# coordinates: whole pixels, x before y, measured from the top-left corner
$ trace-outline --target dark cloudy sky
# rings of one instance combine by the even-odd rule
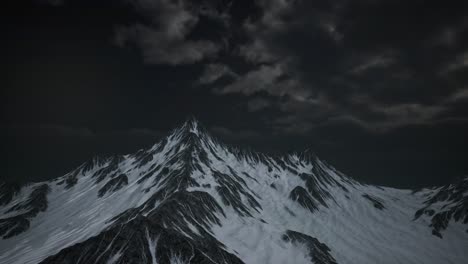
[[[283,0],[208,1],[134,0],[106,1],[84,0],[35,0],[2,5],[1,16],[2,38],[0,52],[2,60],[0,84],[2,89],[1,150],[1,179],[22,181],[36,181],[60,176],[94,155],[128,153],[152,144],[190,115],[194,115],[214,134],[225,141],[272,153],[310,149],[348,175],[372,183],[398,187],[415,187],[446,183],[468,173],[468,9],[464,1],[337,0],[333,1]]]

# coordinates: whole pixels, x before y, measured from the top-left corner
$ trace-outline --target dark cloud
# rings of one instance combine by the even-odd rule
[[[201,84],[209,84],[214,82],[220,79],[221,78],[226,77],[237,78],[237,74],[232,71],[227,65],[221,64],[209,64],[207,65],[206,65],[204,70],[198,81]]]
[[[453,61],[448,62],[447,64],[443,66],[440,73],[443,74],[452,73],[450,72],[458,71],[462,71],[467,69],[468,67],[468,50],[467,52],[460,54],[459,54],[455,57]]]
[[[348,73],[352,74],[361,75],[373,70],[381,68],[387,68],[392,64],[394,63],[396,59],[393,56],[384,54],[373,54],[375,55],[367,56],[362,56],[360,62],[352,66]]]
[[[218,45],[210,41],[189,41],[184,39],[184,35],[176,35],[184,32],[161,32],[140,24],[137,24],[130,27],[120,28],[117,31],[116,41],[119,46],[123,46],[128,42],[135,42],[139,49],[141,49],[144,61],[151,64],[165,64],[176,65],[193,63],[207,58],[214,57],[220,49]]]
[[[247,39],[234,53],[252,65],[249,70],[239,75],[233,82],[214,89],[215,93],[224,94],[239,93],[250,96],[262,92],[279,97],[288,97],[282,103],[274,104],[282,113],[271,124],[285,132],[292,132],[296,126],[296,132],[306,133],[323,122],[352,122],[370,131],[381,132],[404,126],[447,121],[439,118],[445,112],[450,112],[450,106],[442,98],[450,98],[461,89],[466,89],[466,84],[461,88],[451,80],[439,76],[452,71],[466,71],[466,50],[459,46],[467,21],[461,12],[453,8],[436,11],[437,3],[430,3],[426,7],[419,2],[411,3],[388,1],[335,1],[331,3],[322,2],[288,1],[257,1],[263,13],[256,19],[248,19],[241,26]],[[247,105],[249,111],[262,110],[250,101]],[[446,45],[450,50],[440,49],[436,45]]]
[[[248,101],[247,103],[247,107],[249,112],[255,112],[266,108],[272,106],[272,103],[268,100],[260,97],[258,98],[254,98]]]
[[[305,100],[309,92],[301,87],[301,84],[297,82],[297,80],[288,77],[284,66],[280,64],[276,64],[272,65],[262,65],[242,75],[238,75],[233,82],[214,90],[217,93],[222,94],[241,93],[245,95],[252,95],[259,92],[265,92],[269,94],[278,96],[289,95],[297,100]]]
[[[190,115],[196,115],[217,136],[226,141],[274,153],[309,148],[354,177],[388,185],[412,186],[437,183],[467,172],[465,135],[468,131],[468,67],[467,63],[468,27],[465,2],[336,0],[332,1],[250,0],[145,0],[103,1],[81,0],[51,1],[34,0],[30,3],[10,3],[1,17],[5,41],[1,42],[0,54],[4,60],[1,82],[2,89],[3,131],[8,142],[3,154],[3,165],[11,177],[44,178],[58,175],[96,154],[123,154],[151,144]]]
[[[172,65],[189,64],[194,63],[209,58],[215,57],[222,48],[221,44],[212,40],[200,39],[190,39],[189,37],[196,27],[200,20],[200,16],[206,16],[214,18],[221,23],[227,24],[228,18],[207,7],[202,8],[194,7],[183,1],[158,0],[154,1],[141,0],[129,1],[135,9],[145,18],[146,24],[137,23],[129,26],[121,26],[117,27],[115,41],[117,45],[124,46],[128,43],[134,43],[141,51],[145,62],[153,64],[168,64]]]

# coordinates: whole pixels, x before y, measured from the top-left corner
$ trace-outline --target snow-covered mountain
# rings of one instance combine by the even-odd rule
[[[20,187],[3,184],[0,189],[0,263],[207,263],[321,263],[468,263],[468,178],[443,187],[414,191],[367,185],[346,176],[310,153],[306,153],[276,157],[230,147],[214,138],[194,120],[189,120],[156,145],[129,155],[93,159],[58,179]]]

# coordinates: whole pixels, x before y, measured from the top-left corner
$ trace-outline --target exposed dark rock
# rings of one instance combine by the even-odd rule
[[[336,186],[340,187],[343,191],[348,192],[350,191],[342,184],[329,175],[329,173],[325,171],[324,166],[326,165],[321,161],[317,159],[312,169],[312,173],[319,182],[327,184],[332,186]],[[331,167],[326,167],[330,170],[334,172],[339,175],[341,174],[335,170]],[[342,179],[346,180],[346,177],[342,177]]]
[[[94,168],[103,166],[107,161],[107,159],[106,158],[98,157],[94,157],[94,158],[86,162],[81,166],[80,165],[79,170],[83,173],[85,173],[93,169]]]
[[[326,244],[322,243],[317,239],[311,236],[300,233],[295,231],[287,230],[283,236],[283,240],[288,242],[292,242],[294,244],[302,244],[306,246],[309,251],[309,255],[311,258],[311,263],[318,264],[338,264],[334,258],[331,254],[331,250]]]
[[[30,219],[35,217],[39,212],[43,212],[47,210],[48,205],[47,198],[47,194],[49,193],[50,189],[47,184],[43,184],[34,188],[27,200],[12,207],[6,212],[10,213],[16,211],[21,211],[18,215],[2,219],[0,219],[0,235],[5,239],[15,236],[25,231],[29,228],[30,224]]]
[[[249,173],[243,172],[242,173],[242,174],[251,179],[258,183],[257,179],[256,179],[248,174]]]
[[[198,232],[204,232],[205,229],[209,229],[211,224],[221,225],[218,215],[225,216],[224,212],[221,206],[217,203],[215,199],[205,192],[197,191],[193,192],[179,191],[167,198],[156,208],[154,208],[154,204],[149,203],[144,205],[142,210],[148,213],[148,217],[176,230],[182,230],[193,237],[199,236],[186,225],[188,223],[197,228]]]
[[[19,184],[13,183],[0,183],[0,206],[3,205],[8,205],[12,200],[19,192],[21,190],[21,186]]]
[[[16,216],[4,219],[0,219],[0,234],[4,240],[5,239],[6,239],[17,235],[25,231],[29,228],[30,224],[30,222],[26,217],[22,215],[17,215],[19,216]]]
[[[108,263],[115,259],[117,263],[137,264],[142,263],[154,263],[153,259],[158,263],[165,264],[174,263],[174,258],[178,258],[183,263],[214,263],[239,264],[243,262],[234,255],[224,250],[223,245],[214,238],[210,238],[195,240],[182,235],[179,232],[166,228],[162,225],[143,216],[139,215],[132,220],[123,224],[117,224],[97,236],[62,250],[58,253],[43,260],[41,264],[54,263],[75,263],[79,259],[81,263]]]
[[[329,207],[328,206],[326,202],[326,199],[333,199],[323,185],[323,183],[319,181],[319,178],[318,178],[312,174],[302,173],[298,175],[305,183],[309,196],[314,202],[314,204],[321,204],[325,207]]]
[[[282,170],[286,170],[287,168],[287,167],[284,161],[282,160],[284,159],[278,158],[276,159],[275,160],[278,165],[279,165]]]
[[[220,158],[218,154],[217,155],[215,149],[211,146],[209,146],[210,153],[219,161],[223,162],[224,160]]]
[[[431,224],[428,226],[432,228],[432,234],[441,238],[442,238],[442,231],[446,229],[452,219],[457,222],[461,222],[464,224],[468,224],[468,196],[464,195],[468,192],[468,177],[466,177],[453,184],[446,185],[440,188],[434,190],[433,194],[429,195],[425,202],[426,206],[416,211],[414,220],[420,218],[423,214],[431,217]],[[438,213],[431,207],[437,203],[446,203]],[[446,205],[450,205],[449,209],[445,210],[443,209],[448,207]]]
[[[383,201],[381,201],[377,198],[368,194],[363,194],[362,196],[368,200],[372,203],[374,207],[380,210],[386,209],[385,208]]]
[[[153,160],[153,153],[147,153],[145,152],[138,156],[135,162],[136,165],[137,163],[137,167],[141,167],[147,164],[148,163]]]
[[[446,229],[448,226],[449,222],[452,218],[453,211],[445,211],[435,214],[431,221],[430,227],[432,227],[432,234],[442,238],[442,236],[441,231]]]
[[[225,251],[224,245],[215,239],[209,231],[211,225],[221,225],[219,216],[226,217],[222,208],[208,193],[199,191],[186,191],[187,187],[191,186],[190,170],[194,167],[185,166],[172,171],[162,169],[166,174],[160,180],[159,185],[164,186],[147,201],[139,207],[130,209],[121,214],[113,219],[114,224],[106,231],[97,236],[84,242],[63,250],[54,256],[48,258],[42,263],[72,263],[79,256],[82,261],[86,262],[90,261],[100,263],[106,263],[118,252],[122,253],[119,259],[120,263],[152,263],[152,258],[150,246],[155,246],[157,263],[169,263],[172,256],[180,256],[181,260],[195,263],[243,263],[237,257]],[[191,155],[187,157],[187,151],[183,150],[178,157],[185,158],[189,161],[195,157]],[[242,187],[246,183],[236,179],[237,187]],[[113,249],[106,251],[108,245]],[[226,175],[222,177],[236,177]],[[188,151],[189,155],[194,152]],[[111,186],[115,186],[114,182]]]
[[[435,210],[432,209],[422,208],[418,210],[417,210],[415,214],[415,219],[419,218],[422,214],[428,215],[429,216],[433,216],[435,214]]]
[[[300,186],[296,186],[290,193],[289,198],[293,200],[294,201],[296,201],[302,206],[313,212],[318,209],[318,207],[313,199],[307,191],[307,190]]]
[[[260,205],[256,199],[249,192],[250,190],[247,185],[245,181],[240,177],[232,170],[230,175],[222,173],[218,171],[212,170],[212,174],[219,186],[215,187],[217,191],[221,197],[224,204],[231,206],[242,216],[251,216],[250,208],[254,209],[258,212],[262,209]],[[248,206],[244,204],[241,196],[244,196],[248,202]]]
[[[96,178],[96,183],[99,183],[108,177],[114,177],[118,175],[119,168],[120,164],[123,160],[123,156],[116,156],[110,158],[105,162],[100,164],[100,169],[96,170],[92,176],[94,178]]]
[[[152,177],[155,173],[161,169],[161,165],[157,165],[157,166],[150,168],[151,169],[140,178],[138,179],[137,183],[139,184],[147,180],[148,178]],[[166,168],[164,168],[160,173],[166,174],[168,173],[168,169]]]
[[[162,152],[167,144],[167,138],[163,138],[158,144],[155,148],[154,151],[155,153],[159,153]]]
[[[284,207],[285,209],[290,215],[295,217],[296,215],[292,210],[285,206]]]
[[[101,197],[105,194],[109,192],[114,192],[120,189],[124,186],[128,184],[128,179],[126,175],[124,174],[120,174],[120,175],[114,178],[109,180],[98,192],[98,196]]]
[[[315,165],[312,174],[308,173],[303,173],[297,174],[305,183],[307,189],[308,195],[303,195],[303,202],[308,203],[309,197],[313,202],[314,206],[309,205],[307,208],[316,208],[312,210],[318,209],[318,203],[325,207],[328,207],[327,200],[334,200],[334,198],[330,195],[329,190],[329,186],[338,186],[344,188],[341,184],[328,175],[319,165]]]
[[[293,174],[297,175],[300,173],[298,171],[293,168],[289,166],[286,167],[287,171],[291,172]]]
[[[75,171],[70,174],[70,175],[66,177],[65,182],[65,189],[69,189],[73,187],[73,186],[77,184],[78,180],[78,175],[80,171],[81,170],[75,170]]]
[[[14,206],[10,208],[7,212],[11,212],[21,210],[44,211],[47,209],[47,194],[50,190],[49,186],[47,184],[43,184],[41,185],[34,188],[34,189],[29,196],[27,200]]]

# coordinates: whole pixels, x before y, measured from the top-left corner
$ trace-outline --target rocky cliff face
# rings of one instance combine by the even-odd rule
[[[133,154],[106,158],[94,158],[64,176],[48,182],[37,183],[22,187],[0,185],[0,263],[327,263],[465,263],[468,259],[468,192],[467,179],[444,187],[414,191],[366,185],[347,177],[316,157],[307,153],[275,157],[230,147],[215,139],[194,120],[190,120],[156,145]]]

